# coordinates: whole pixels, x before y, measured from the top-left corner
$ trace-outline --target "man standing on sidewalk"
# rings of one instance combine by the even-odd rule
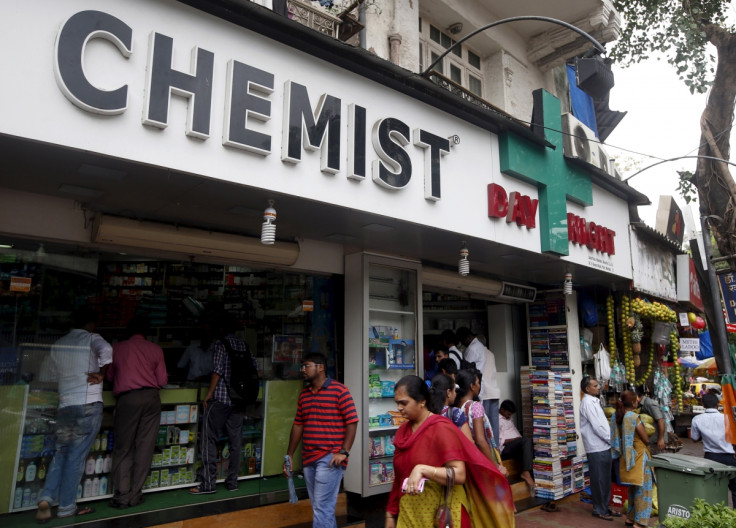
[[[326,376],[326,357],[320,353],[311,353],[304,357],[301,368],[305,380],[308,384],[299,395],[296,416],[291,431],[287,454],[290,460],[300,441],[303,441],[302,450],[302,459],[304,475],[313,512],[313,528],[336,528],[335,508],[340,485],[357,429],[358,417],[352,396],[346,386]],[[283,473],[288,476],[286,462]]]
[[[134,316],[128,324],[129,339],[115,344],[113,348],[113,363],[108,372],[108,377],[113,380],[116,405],[114,422],[115,442],[112,458],[112,481],[115,491],[109,506],[121,509],[138,505],[144,501],[142,489],[150,470],[160,422],[161,404],[159,391],[168,381],[163,351],[159,346],[145,339],[150,329],[147,319],[141,316]]]
[[[718,411],[718,398],[715,394],[707,393],[702,396],[705,412],[693,417],[691,425],[691,439],[696,442],[702,440],[704,451],[704,458],[730,466],[736,466],[736,460],[733,446],[726,441],[725,428],[725,420],[723,414]],[[736,478],[731,478],[728,483],[732,498],[732,505],[736,508]]]
[[[112,347],[95,331],[97,312],[86,306],[76,310],[73,315],[73,329],[54,343],[48,357],[42,365],[41,381],[58,381],[59,408],[56,417],[56,427],[55,434],[56,450],[46,477],[44,487],[40,494],[36,519],[43,524],[52,518],[51,506],[58,502],[57,517],[62,518],[88,514],[94,511],[91,507],[76,507],[76,495],[83,471],[85,459],[99,430],[102,418],[102,381],[112,359]]]
[[[581,389],[584,395],[580,405],[580,419],[581,435],[588,459],[590,476],[590,486],[593,505],[593,516],[606,520],[611,521],[614,516],[621,516],[619,512],[613,513],[609,508],[611,493],[611,470],[612,464],[610,427],[599,398],[600,386],[597,380],[586,375],[581,381]]]

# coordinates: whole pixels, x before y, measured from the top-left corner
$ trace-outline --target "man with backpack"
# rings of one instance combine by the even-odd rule
[[[257,366],[246,343],[235,335],[237,322],[232,314],[225,314],[219,318],[221,326],[218,337],[212,344],[214,370],[211,376],[209,389],[203,403],[204,410],[202,438],[202,465],[199,486],[188,490],[194,495],[215,493],[217,473],[217,442],[224,428],[228,436],[230,452],[227,476],[225,480],[228,491],[236,491],[238,487],[238,475],[241,455],[243,415],[244,406],[255,400],[252,395],[258,391],[258,379],[252,377],[253,370],[257,371]],[[251,377],[250,385],[246,379],[247,375]]]

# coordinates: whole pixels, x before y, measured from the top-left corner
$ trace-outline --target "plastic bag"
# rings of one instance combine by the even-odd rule
[[[598,352],[594,354],[595,362],[595,370],[596,378],[601,385],[609,380],[611,376],[611,367],[609,354],[601,342]]]
[[[580,294],[579,307],[582,314],[583,324],[586,326],[596,326],[598,323],[598,319],[597,308],[594,299],[585,293]]]
[[[584,362],[592,361],[593,359],[592,344],[593,332],[589,329],[585,328],[580,339],[581,349],[581,360]]]

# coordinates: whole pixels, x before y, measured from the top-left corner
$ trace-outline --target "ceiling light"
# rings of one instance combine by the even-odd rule
[[[458,273],[462,276],[468,276],[470,268],[469,261],[469,252],[466,245],[466,241],[463,241],[461,246],[460,253],[460,258],[458,266]]]
[[[11,249],[13,248],[13,244],[11,243],[0,243],[0,249]]]
[[[566,273],[564,277],[563,288],[563,294],[567,295],[571,295],[573,293],[573,289],[572,274],[570,273]]]
[[[274,200],[268,200],[268,205],[263,214],[263,219],[261,239],[261,243],[267,245],[273,245],[275,242],[277,211],[273,208]]]

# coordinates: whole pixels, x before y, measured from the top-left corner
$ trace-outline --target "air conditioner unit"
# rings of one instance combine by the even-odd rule
[[[529,286],[511,283],[503,281],[501,293],[496,297],[500,299],[525,302],[533,302],[536,297],[536,288]]]
[[[277,241],[275,245],[263,245],[258,238],[177,226],[167,224],[102,215],[95,219],[92,235],[92,242],[128,247],[151,249],[188,256],[200,256],[237,261],[288,266],[295,263],[299,255],[299,247],[297,243]]]
[[[532,302],[536,296],[536,288],[512,283],[470,276],[461,276],[455,272],[424,267],[422,271],[422,285],[426,288],[435,288],[454,293],[467,293],[473,296],[519,302]]]
[[[571,114],[567,113],[562,115],[563,141],[563,150],[566,157],[580,160],[608,172],[608,159],[606,155],[604,164],[601,159],[601,149],[597,138],[594,132]]]
[[[422,285],[426,288],[437,288],[441,290],[456,293],[467,293],[482,297],[491,298],[495,298],[501,291],[503,284],[499,281],[470,276],[460,276],[457,272],[423,267],[421,277]]]

